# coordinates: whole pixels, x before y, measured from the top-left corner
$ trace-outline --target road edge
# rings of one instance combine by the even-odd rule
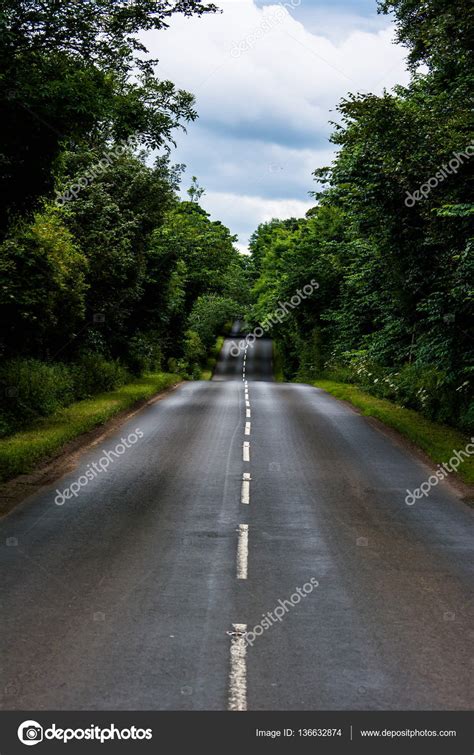
[[[4,518],[28,498],[67,473],[72,471],[78,466],[81,456],[87,451],[105,440],[126,422],[145,408],[163,399],[187,381],[181,380],[155,394],[150,398],[143,399],[97,426],[66,443],[60,450],[41,462],[30,472],[19,475],[5,482],[0,485],[0,519]]]
[[[415,455],[428,469],[434,473],[437,469],[436,462],[422,449],[399,431],[388,425],[378,418],[364,414],[363,411],[346,399],[338,398],[328,391],[314,384],[308,383],[308,385],[314,389],[322,392],[336,402],[341,403],[366,420],[375,428],[387,436],[399,446]],[[446,477],[442,482],[450,488],[463,503],[470,507],[474,507],[474,485],[465,482],[453,472],[450,477]]]

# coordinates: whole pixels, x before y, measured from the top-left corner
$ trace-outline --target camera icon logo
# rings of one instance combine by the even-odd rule
[[[43,727],[37,722],[33,720],[29,720],[22,723],[18,728],[18,737],[21,742],[26,745],[29,746],[37,744],[43,740]]]

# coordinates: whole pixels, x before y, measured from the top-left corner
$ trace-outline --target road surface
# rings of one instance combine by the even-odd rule
[[[408,451],[353,410],[323,392],[306,385],[273,383],[271,376],[271,341],[262,339],[236,358],[229,354],[235,340],[226,339],[213,381],[184,383],[164,399],[146,407],[101,444],[83,454],[77,469],[26,501],[1,521],[2,621],[2,708],[7,709],[156,709],[233,710],[464,709],[470,706],[472,623],[472,511],[443,484],[413,506],[405,505],[405,495],[426,479],[430,471]],[[137,430],[144,434],[105,470],[82,486],[77,496],[57,506],[54,498],[102,457]]]

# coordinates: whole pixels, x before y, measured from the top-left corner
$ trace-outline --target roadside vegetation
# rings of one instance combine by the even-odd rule
[[[73,404],[67,408],[60,409],[47,416],[32,422],[28,428],[0,439],[0,482],[30,471],[39,463],[61,450],[64,445],[78,436],[104,423],[121,412],[149,399],[157,393],[180,381],[180,376],[166,373],[150,373],[123,385],[115,390],[106,392]]]
[[[205,365],[201,372],[200,379],[205,380],[211,380],[213,375],[214,370],[216,366],[218,358],[224,342],[224,336],[218,336],[214,345],[211,349]]]
[[[257,325],[277,311],[280,318],[271,331],[278,343],[277,352],[284,355],[283,371],[287,379],[318,383],[384,416],[389,424],[395,424],[439,461],[456,445],[464,448],[468,434],[474,434],[474,339],[472,327],[474,276],[472,189],[474,160],[473,122],[470,98],[473,82],[472,52],[467,29],[464,3],[427,0],[422,11],[410,0],[378,3],[382,12],[394,12],[399,41],[408,48],[412,83],[381,95],[351,94],[341,102],[332,141],[340,148],[332,165],[316,169],[315,205],[303,219],[272,220],[259,226],[251,240],[254,303],[251,320]],[[302,299],[296,294],[313,279],[320,285],[311,296]],[[296,295],[298,306],[281,309]],[[439,443],[444,432],[447,444]]]
[[[0,146],[2,198],[0,205],[0,432],[6,456],[2,456],[2,476],[21,471],[65,441],[123,408],[180,378],[199,378],[202,368],[209,369],[208,354],[225,323],[239,312],[246,303],[248,261],[234,247],[235,238],[221,222],[211,220],[199,203],[204,191],[194,178],[184,201],[178,193],[183,166],[170,164],[169,149],[175,133],[197,117],[192,95],[157,77],[157,61],[150,61],[136,37],[142,29],[165,29],[172,13],[199,14],[213,12],[214,7],[194,0],[150,3],[146,0],[106,3],[90,0],[79,3],[13,0],[3,3],[0,15],[0,97],[3,115],[0,125]]]
[[[404,408],[384,399],[377,398],[363,391],[358,386],[324,379],[317,379],[313,384],[338,398],[349,402],[360,410],[361,414],[378,419],[386,425],[396,430],[423,451],[436,463],[449,462],[455,451],[463,451],[466,445],[466,437],[460,432],[451,427],[434,423],[412,410]],[[462,460],[456,472],[465,483],[474,485],[474,456]]]
[[[250,325],[261,323],[314,279],[319,287],[280,316],[271,333],[275,340],[274,367],[278,379],[320,381],[359,400],[372,395],[372,410],[393,405],[396,416],[411,417],[406,434],[416,435],[414,410],[419,418],[421,445],[438,460],[438,436],[432,424],[433,449],[424,438],[426,419],[461,434],[474,433],[472,300],[474,271],[472,205],[474,148],[470,99],[474,69],[465,4],[460,0],[426,0],[422,14],[411,0],[382,0],[379,10],[394,13],[399,42],[408,48],[412,79],[409,85],[381,95],[350,94],[340,104],[332,141],[340,148],[332,165],[315,169],[314,207],[301,219],[272,220],[259,226],[251,238],[249,258],[238,253],[230,230],[210,217],[199,204],[204,192],[194,177],[184,200],[179,193],[183,166],[171,164],[169,154],[174,134],[196,118],[193,95],[158,77],[159,62],[150,60],[137,35],[147,29],[166,29],[172,13],[206,14],[216,9],[197,0],[69,3],[55,0],[6,0],[0,12],[1,189],[0,220],[0,438],[3,477],[23,471],[69,439],[180,378],[210,379],[226,323],[243,312]]]

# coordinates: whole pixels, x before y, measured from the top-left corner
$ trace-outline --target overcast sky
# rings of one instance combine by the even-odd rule
[[[312,171],[331,162],[335,150],[329,139],[331,128],[329,121],[336,118],[335,106],[348,92],[367,91],[379,93],[397,83],[408,83],[404,48],[393,43],[394,31],[390,18],[376,14],[376,0],[290,0],[285,4],[256,0],[214,0],[223,12],[198,18],[174,17],[169,30],[144,34],[144,40],[152,56],[160,59],[156,74],[195,94],[199,119],[177,135],[178,147],[173,152],[173,161],[187,164],[182,190],[189,186],[191,176],[195,175],[207,191],[201,203],[214,219],[222,220],[239,238],[239,248],[245,250],[249,236],[260,222],[276,217],[303,216],[312,203],[307,193],[313,188]]]

